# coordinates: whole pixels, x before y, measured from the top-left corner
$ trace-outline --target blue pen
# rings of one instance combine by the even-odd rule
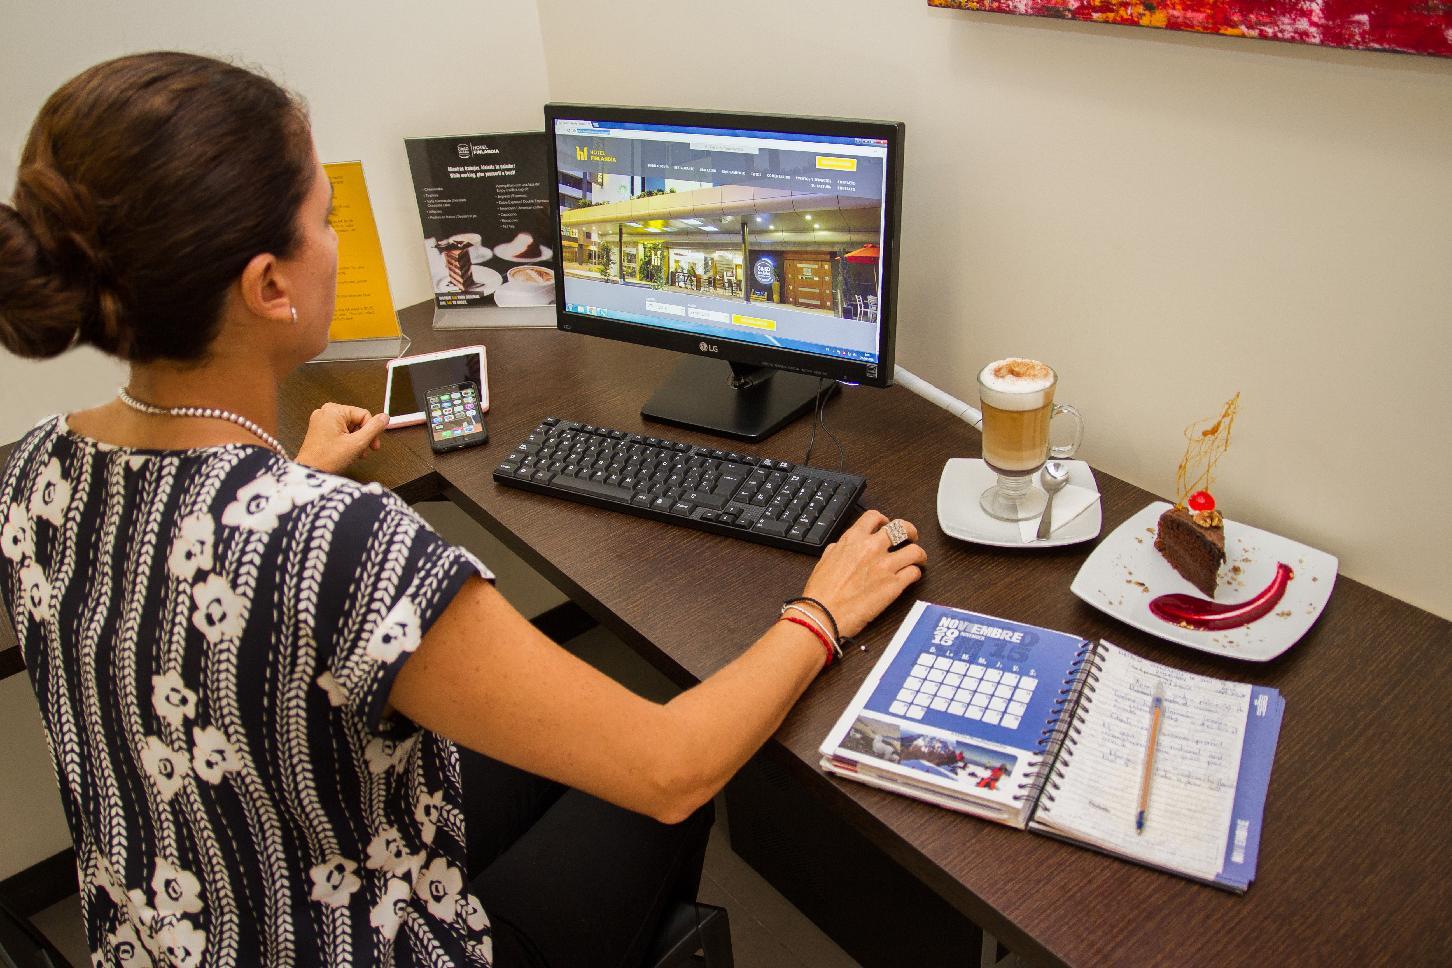
[[[1137,834],[1142,834],[1145,821],[1159,733],[1163,711],[1164,692],[1162,683],[1156,682],[1153,692],[1150,723],[1143,768],[1142,779],[1135,825]]]

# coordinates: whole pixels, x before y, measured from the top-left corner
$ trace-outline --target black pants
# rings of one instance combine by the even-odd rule
[[[493,925],[495,963],[501,968],[565,968],[578,965],[636,968],[645,958],[664,914],[680,901],[695,902],[714,810],[709,802],[681,824],[667,825],[460,748],[459,752],[466,813],[470,889],[479,899]]]

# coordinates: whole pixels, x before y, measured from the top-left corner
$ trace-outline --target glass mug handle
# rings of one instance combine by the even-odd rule
[[[1050,447],[1048,451],[1049,459],[1067,459],[1072,457],[1082,442],[1083,434],[1083,418],[1075,408],[1069,405],[1055,404],[1051,412],[1051,420],[1061,414],[1066,414],[1073,418],[1074,428],[1072,442],[1067,444]]]

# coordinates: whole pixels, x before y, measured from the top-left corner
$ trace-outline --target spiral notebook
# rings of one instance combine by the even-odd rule
[[[1091,642],[1070,634],[918,601],[820,749],[825,771],[945,807],[1055,837],[1242,894],[1254,878],[1266,793],[1285,703],[1275,689],[1199,676],[1154,663],[1105,641]],[[1135,830],[1155,686],[1164,692],[1163,718],[1155,756],[1144,830]]]

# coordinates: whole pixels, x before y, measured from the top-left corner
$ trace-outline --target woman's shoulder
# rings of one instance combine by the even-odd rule
[[[60,415],[52,415],[42,420],[12,445],[9,452],[0,468],[0,502],[13,501],[18,489],[28,489],[28,484],[41,470],[52,453],[54,440],[59,436],[61,420]]]
[[[223,527],[259,532],[292,526],[302,518],[296,512],[320,501],[326,501],[325,508],[335,516],[346,514],[354,524],[400,517],[421,521],[405,502],[377,483],[362,483],[323,471],[262,451],[254,451],[230,469],[212,504]]]

